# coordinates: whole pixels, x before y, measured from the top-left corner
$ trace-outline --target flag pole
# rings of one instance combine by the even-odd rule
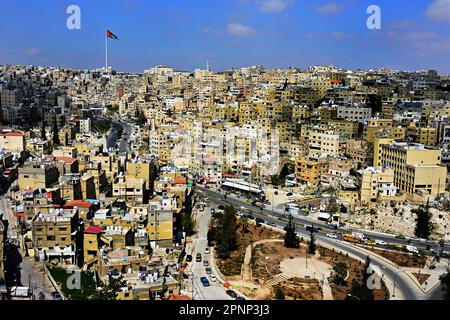
[[[106,29],[105,34],[105,74],[108,70],[108,34],[107,36],[108,31]]]

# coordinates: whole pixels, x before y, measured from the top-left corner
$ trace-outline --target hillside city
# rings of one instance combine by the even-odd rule
[[[206,67],[190,72],[159,65],[139,74],[118,72],[112,69],[78,70],[55,67],[0,65],[0,295],[3,300],[440,300],[450,298],[450,195],[449,190],[450,140],[450,76],[431,70],[411,72],[387,69],[369,70],[347,70],[330,65],[268,70],[260,66],[213,72],[207,62]]]

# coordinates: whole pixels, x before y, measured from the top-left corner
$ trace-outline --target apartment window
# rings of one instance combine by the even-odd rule
[[[55,236],[47,236],[47,241],[55,241],[55,239],[56,241]]]

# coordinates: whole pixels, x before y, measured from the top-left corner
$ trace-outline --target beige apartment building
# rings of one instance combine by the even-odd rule
[[[428,148],[421,144],[407,143],[395,143],[381,145],[381,162],[383,166],[388,166],[394,170],[394,183],[401,191],[410,195],[414,194],[435,196],[445,191],[447,168],[441,165],[441,150],[437,149]]]
[[[362,171],[360,195],[361,207],[373,202],[379,201],[379,197],[383,197],[386,201],[390,197],[394,197],[397,192],[397,188],[394,184],[394,170],[389,168],[370,167]]]

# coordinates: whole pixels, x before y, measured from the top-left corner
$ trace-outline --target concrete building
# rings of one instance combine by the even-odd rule
[[[20,153],[24,151],[25,151],[25,147],[26,145],[25,140],[25,136],[23,133],[17,132],[0,132],[0,149],[3,149],[12,153]]]
[[[59,172],[57,168],[54,164],[50,163],[34,162],[28,162],[21,168],[19,168],[19,175],[18,184],[20,189],[23,190],[30,188],[34,190],[37,189],[43,189],[48,188],[58,182]]]
[[[361,205],[364,206],[370,203],[379,201],[380,197],[387,201],[389,197],[395,197],[398,189],[394,184],[394,169],[375,167],[370,167],[362,171],[361,186],[360,193],[360,197]]]
[[[338,118],[347,120],[356,121],[361,123],[365,123],[370,119],[372,114],[372,110],[370,108],[350,107],[338,106],[337,111],[337,116]]]
[[[394,143],[381,145],[381,164],[394,169],[394,183],[401,191],[410,195],[415,194],[436,196],[441,193],[445,192],[447,168],[440,165],[441,163],[441,150],[428,148],[421,144],[405,143]]]

